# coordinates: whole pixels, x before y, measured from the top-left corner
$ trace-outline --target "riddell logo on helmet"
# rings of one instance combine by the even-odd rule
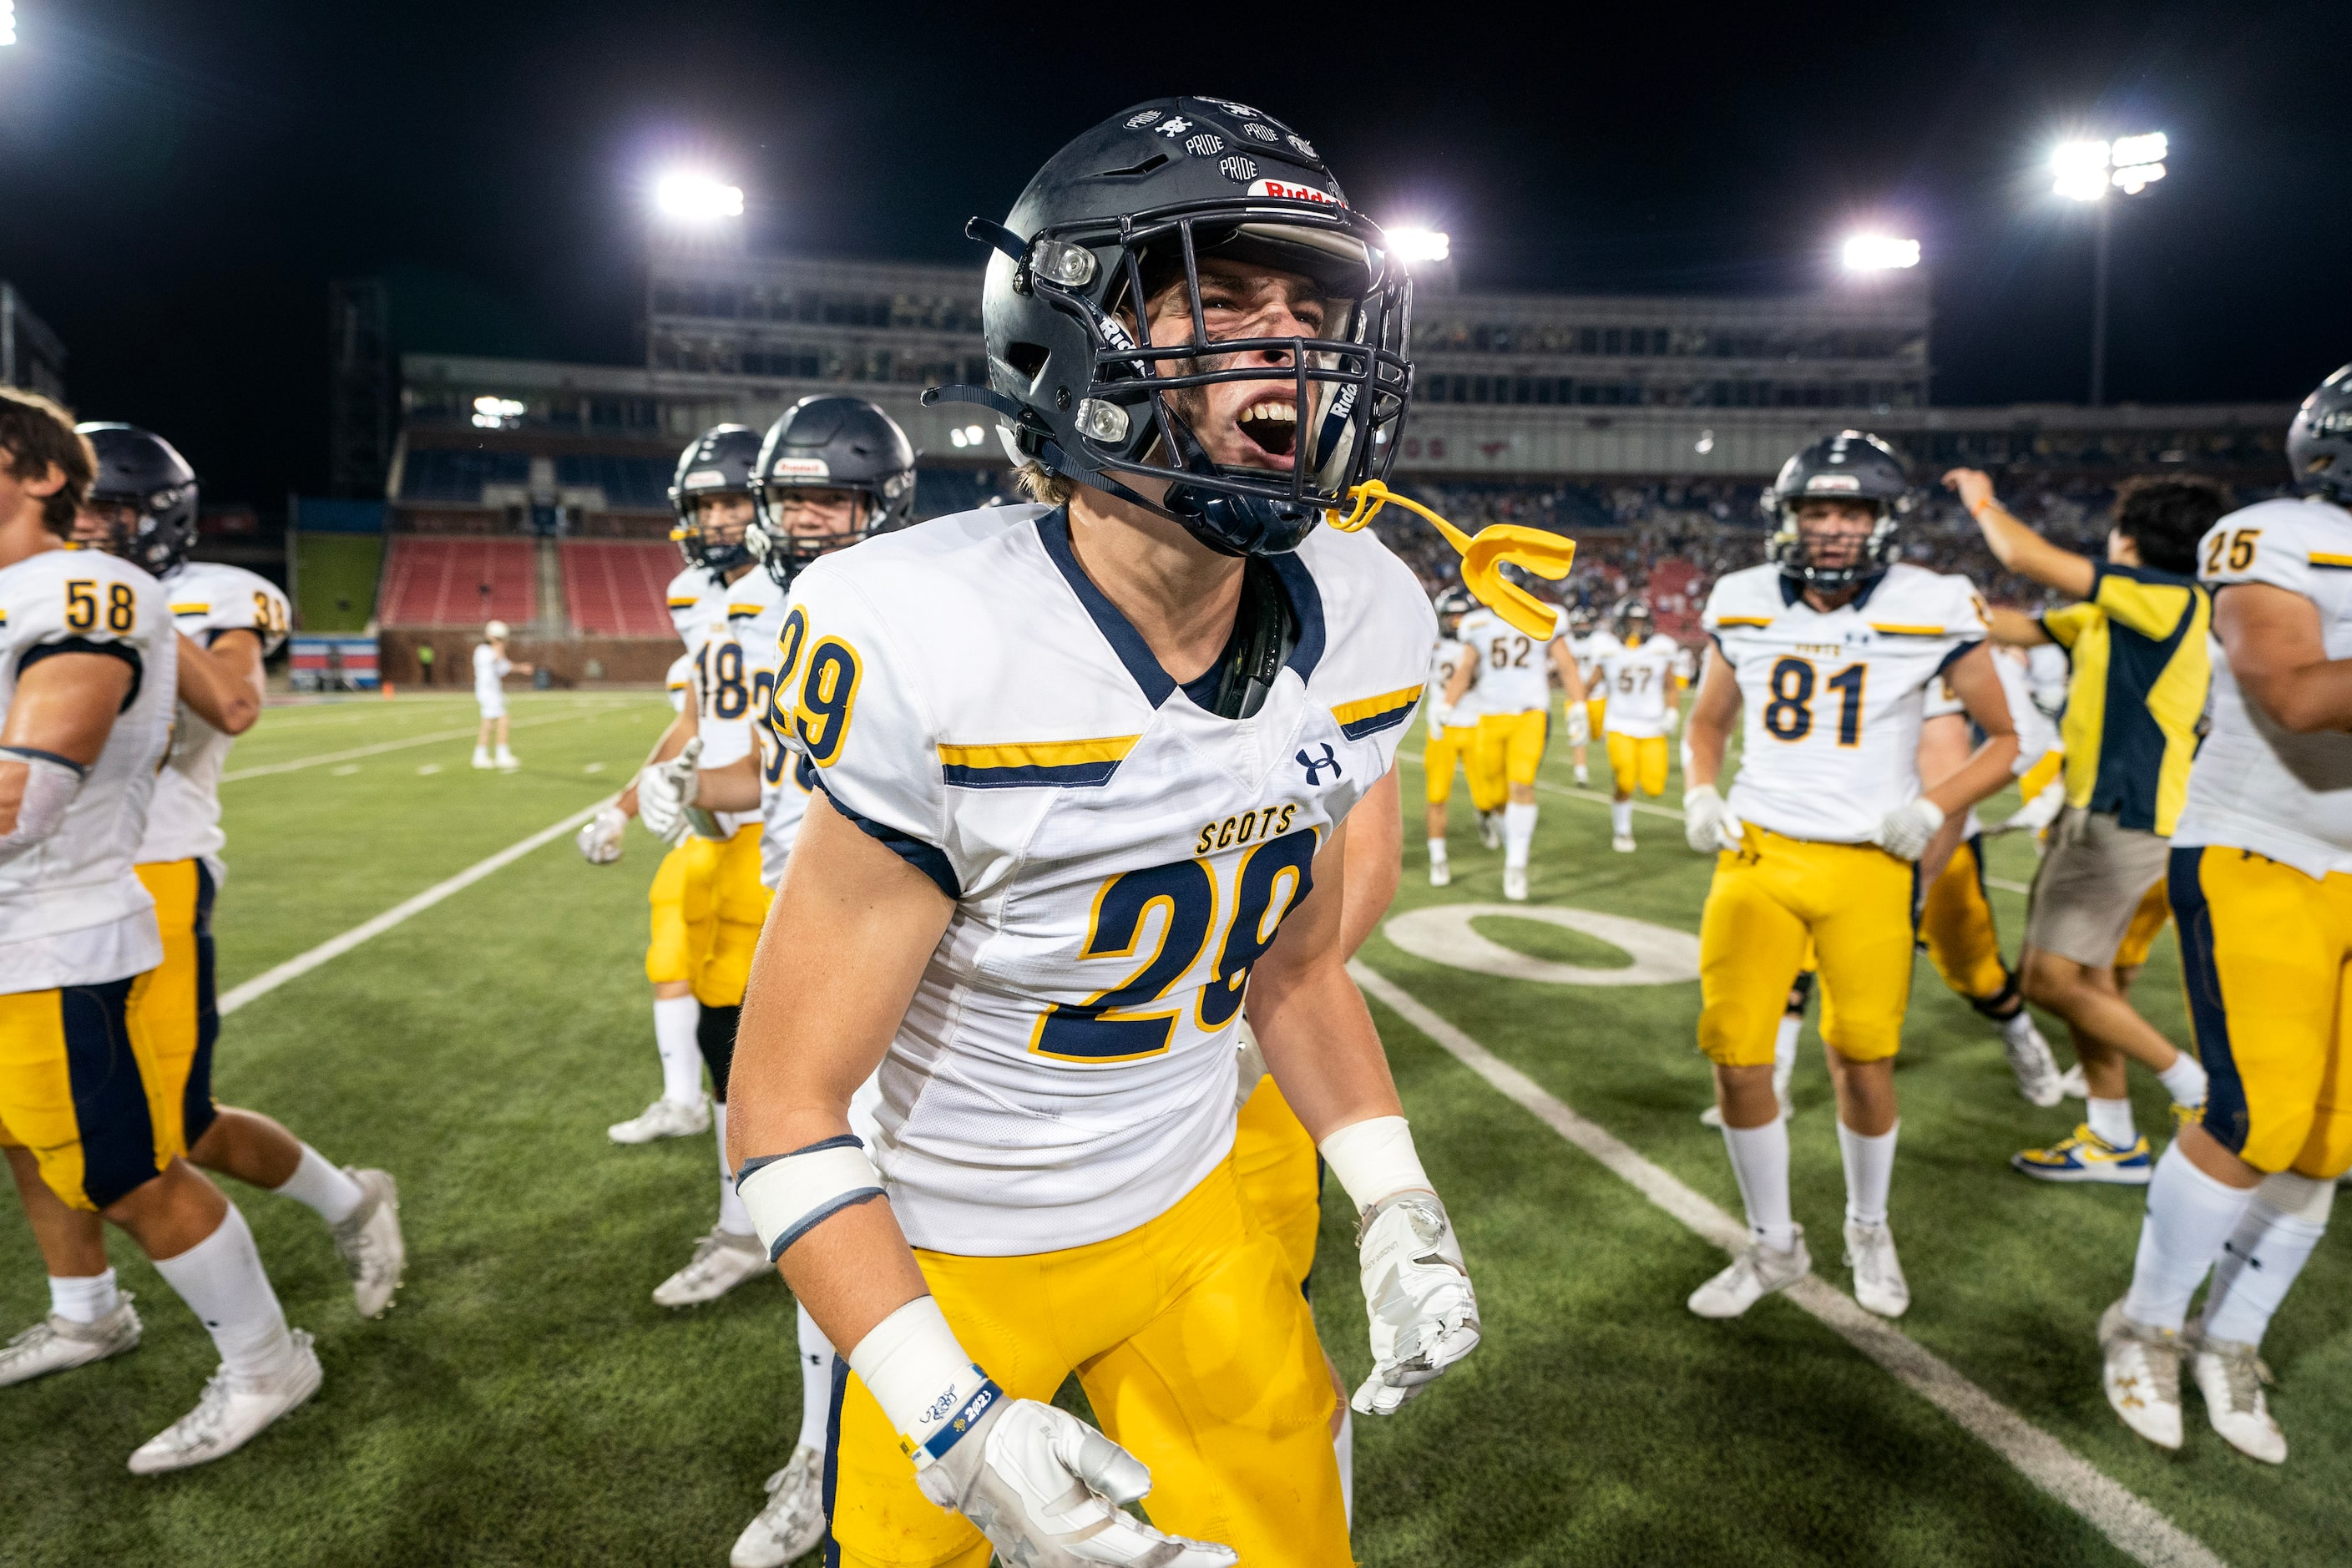
[[[1345,207],[1346,204],[1339,195],[1324,189],[1269,178],[1258,180],[1249,185],[1247,195],[1305,201],[1317,204]]]
[[[1851,474],[1819,474],[1810,478],[1806,486],[1807,492],[1835,491],[1853,492],[1861,490],[1861,481],[1858,476]]]
[[[830,478],[829,467],[824,459],[813,458],[781,458],[770,468],[772,475],[785,477]]]

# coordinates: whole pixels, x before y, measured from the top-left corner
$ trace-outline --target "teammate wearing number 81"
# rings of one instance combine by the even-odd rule
[[[1776,1026],[1810,942],[1816,953],[1848,1193],[1845,1239],[1861,1305],[1893,1317],[1909,1301],[1886,1216],[1896,1125],[1892,1073],[1911,980],[1916,861],[1944,821],[2006,784],[2017,744],[1975,590],[1967,581],[1895,563],[1897,521],[1914,499],[1899,458],[1878,438],[1848,430],[1792,457],[1764,500],[1775,524],[1770,563],[1725,576],[1709,597],[1703,626],[1714,640],[1689,722],[1688,842],[1717,860],[1702,921],[1700,1047],[1713,1062],[1726,1143],[1747,1207],[1752,1246],[1689,1299],[1696,1314],[1728,1318],[1805,1275],[1811,1263],[1789,1203],[1787,1129],[1771,1084]],[[1987,738],[1958,769],[1922,794],[1916,757],[1926,688],[1941,674]],[[1742,763],[1727,805],[1716,787],[1732,721],[1745,708]]]
[[[1388,772],[1421,696],[1435,619],[1410,572],[1370,536],[1323,528],[1323,514],[1385,466],[1411,384],[1402,330],[1410,281],[1302,138],[1246,106],[1189,97],[1139,106],[1083,136],[1045,165],[1003,225],[974,224],[995,247],[983,296],[992,388],[960,390],[1003,416],[1039,502],[941,518],[819,561],[794,586],[806,631],[783,678],[814,785],[759,951],[738,1055],[733,1144],[743,1197],[794,1290],[844,1355],[834,1396],[828,1562],[843,1564],[1129,1563],[1167,1568],[1349,1563],[1322,1352],[1289,1258],[1248,1211],[1233,1163],[1234,1037],[1244,1003],[1272,1075],[1356,1205],[1375,1367],[1351,1402],[1360,1414],[1390,1414],[1476,1344],[1477,1313],[1457,1239],[1417,1160],[1371,1022],[1339,952],[1348,815]],[[1269,191],[1253,195],[1168,137],[1192,129],[1250,149]],[[1046,1403],[1075,1370],[1106,1430],[1091,1429]],[[871,1142],[853,1134],[850,1099],[873,1076]],[[1119,1506],[1149,1494],[1149,1526]]]

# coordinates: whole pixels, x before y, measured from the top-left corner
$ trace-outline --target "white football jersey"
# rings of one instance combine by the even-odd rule
[[[712,603],[713,591],[723,593],[724,588],[705,567],[688,567],[673,577],[666,591],[666,604],[677,635],[690,655],[698,641]]]
[[[1596,631],[1583,636],[1570,637],[1570,650],[1587,689],[1589,699],[1602,696],[1595,685],[1597,664],[1600,651],[1605,643],[1614,643],[1616,639],[1608,633]]]
[[[1480,605],[1464,616],[1457,626],[1456,638],[1478,657],[1481,668],[1464,709],[1481,716],[1513,714],[1549,709],[1550,665],[1549,644],[1517,630],[1487,607]]]
[[[215,729],[184,702],[176,704],[173,735],[165,766],[159,773],[137,859],[140,863],[170,862],[203,857],[216,886],[226,875],[220,855],[226,841],[220,825],[219,780],[235,738]],[[225,564],[187,561],[161,581],[177,632],[207,650],[226,633],[248,630],[258,637],[264,658],[283,644],[291,620],[288,602],[280,589],[254,573]]]
[[[2065,710],[2073,666],[2065,648],[2054,643],[2043,643],[2025,649],[2029,692],[2032,705],[2055,729]]]
[[[1710,595],[1702,623],[1736,672],[1744,705],[1742,757],[1728,801],[1741,820],[1788,837],[1827,842],[1865,843],[1885,816],[1919,794],[1916,756],[1926,689],[1948,665],[1987,634],[1982,605],[1968,580],[1896,563],[1853,602],[1827,614],[1812,609],[1777,568],[1767,563],[1721,578]]]
[[[1996,647],[1992,658],[2020,746],[2011,768],[2012,777],[2022,777],[2049,752],[2063,749],[2055,724],[2036,707],[2032,689],[2032,674],[2027,661],[2016,656],[2026,650]],[[1955,715],[1968,717],[1966,707],[1946,676],[1940,676],[1928,687],[1923,709],[1923,721]],[[1974,838],[1983,828],[1973,805],[1966,818],[1963,838]]]
[[[667,695],[674,712],[684,713],[693,696],[693,658],[689,652],[676,658],[665,675]]]
[[[1442,733],[1438,723],[1437,704],[1464,659],[1471,656],[1468,649],[1460,640],[1441,637],[1436,644],[1425,679],[1425,688],[1432,699],[1429,708],[1428,731],[1433,740]],[[1458,728],[1475,721],[1470,697],[1475,689],[1475,671],[1472,685],[1465,689],[1464,699],[1454,716],[1454,725]]]
[[[809,567],[793,589],[805,625],[787,679],[794,740],[830,803],[932,878],[956,907],[879,1072],[877,1160],[898,1222],[915,1246],[967,1255],[1013,1256],[1066,1248],[1123,1233],[1163,1213],[1225,1158],[1234,1138],[1234,1037],[1251,967],[1311,882],[1313,858],[1360,796],[1388,772],[1422,693],[1434,615],[1412,574],[1370,534],[1317,530],[1295,553],[1265,559],[1292,605],[1299,636],[1258,713],[1240,721],[1213,716],[1174,682],[1075,559],[1064,512],[1011,505],[946,517],[873,539]]]
[[[708,616],[692,655],[692,683],[696,700],[697,732],[704,742],[698,766],[713,769],[736,762],[758,750],[754,731],[764,712],[767,688],[773,683],[778,627],[783,614],[783,592],[762,568],[754,567],[731,584],[721,584],[706,602]],[[718,813],[719,826],[730,833],[758,819],[754,813]],[[758,679],[763,668],[768,675],[765,687]]]
[[[0,994],[118,981],[156,967],[163,957],[152,900],[133,871],[158,770],[169,747],[176,694],[176,639],[164,589],[142,570],[96,550],[63,549],[43,552],[0,571],[0,716],[13,701],[23,668],[56,652],[93,651],[123,658],[134,669],[130,697],[55,833],[41,845],[0,863]]]
[[[493,645],[484,641],[474,647],[472,658],[475,694],[478,701],[496,702],[501,696],[501,679],[513,671],[511,661],[499,652]]]
[[[1657,737],[1665,734],[1665,718],[1675,694],[1675,663],[1680,649],[1670,637],[1656,633],[1631,649],[1614,637],[1596,651],[1597,694],[1606,696],[1604,731],[1637,738]]]
[[[2179,847],[2221,846],[2249,849],[2316,878],[2331,872],[2352,873],[2352,735],[2339,731],[2299,735],[2284,730],[2245,699],[2230,669],[2222,643],[2213,638],[2209,732],[2197,752],[2172,842]],[[2316,605],[2326,658],[2352,659],[2352,513],[2330,502],[2282,498],[2261,502],[2222,517],[2200,542],[2200,580],[2217,592],[2232,584],[2266,584],[2300,595]]]

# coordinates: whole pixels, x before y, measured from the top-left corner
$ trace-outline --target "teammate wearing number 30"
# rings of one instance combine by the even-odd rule
[[[1381,240],[1296,135],[1252,150],[1283,182],[1311,181],[1325,199],[1244,194],[1205,159],[1152,159],[1156,123],[1268,127],[1256,110],[1190,97],[1131,109],[1055,156],[998,228],[983,298],[994,399],[1038,501],[937,519],[816,562],[794,585],[806,626],[779,679],[814,787],[760,945],[738,1048],[731,1143],[743,1199],[794,1292],[844,1355],[833,1405],[829,1562],[846,1565],[1127,1564],[1168,1568],[1350,1563],[1324,1359],[1292,1263],[1248,1208],[1233,1161],[1235,1036],[1244,1005],[1270,1072],[1356,1206],[1374,1367],[1350,1403],[1360,1414],[1391,1413],[1476,1345],[1479,1319],[1458,1241],[1417,1159],[1371,1019],[1343,963],[1347,816],[1389,771],[1421,697],[1435,618],[1411,573],[1370,536],[1322,527],[1324,511],[1385,465],[1410,385],[1402,325],[1410,285]],[[1074,1370],[1104,1425],[1097,1433],[1046,1403]],[[872,1137],[854,1135],[850,1100],[873,1077]],[[1119,1506],[1148,1494],[1149,1526]]]
[[[1811,1263],[1789,1202],[1787,1131],[1771,1080],[1777,1025],[1809,945],[1816,953],[1848,1193],[1844,1242],[1861,1306],[1893,1317],[1909,1302],[1886,1215],[1896,1128],[1893,1072],[1912,973],[1916,863],[1943,822],[2008,784],[2017,740],[1988,646],[1982,605],[1969,582],[1895,563],[1897,521],[1915,499],[1898,457],[1876,437],[1847,430],[1792,457],[1763,500],[1775,527],[1770,563],[1726,575],[1714,588],[1703,618],[1713,645],[1690,720],[1686,829],[1693,848],[1717,855],[1702,922],[1700,1047],[1714,1063],[1722,1127],[1751,1226],[1752,1246],[1689,1299],[1693,1312],[1728,1318],[1805,1275]],[[1986,738],[1960,767],[1923,793],[1916,762],[1927,687],[1941,674]],[[1731,723],[1746,709],[1741,765],[1727,805],[1716,788]]]

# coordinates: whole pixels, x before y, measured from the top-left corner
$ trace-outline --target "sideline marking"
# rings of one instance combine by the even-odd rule
[[[226,783],[303,770],[315,766],[357,759],[415,746],[472,737],[478,733],[478,725],[444,731],[284,762],[225,772],[218,782]],[[576,720],[598,712],[599,709],[584,706],[575,711],[510,721],[510,730]]]
[[[556,838],[569,833],[620,797],[615,795],[607,796],[408,899],[364,922],[234,987],[220,996],[216,1011],[224,1016],[394,927]]]
[[[1801,1309],[1940,1409],[2037,1486],[2088,1521],[2121,1551],[2149,1568],[2227,1568],[2222,1559],[2143,1500],[1981,1389],[1948,1363],[1815,1274],[1783,1292]],[[1728,1252],[1747,1245],[1747,1226],[1606,1130],[1592,1122],[1362,962],[1350,960],[1348,971],[1360,986],[1488,1083],[1695,1233]]]

